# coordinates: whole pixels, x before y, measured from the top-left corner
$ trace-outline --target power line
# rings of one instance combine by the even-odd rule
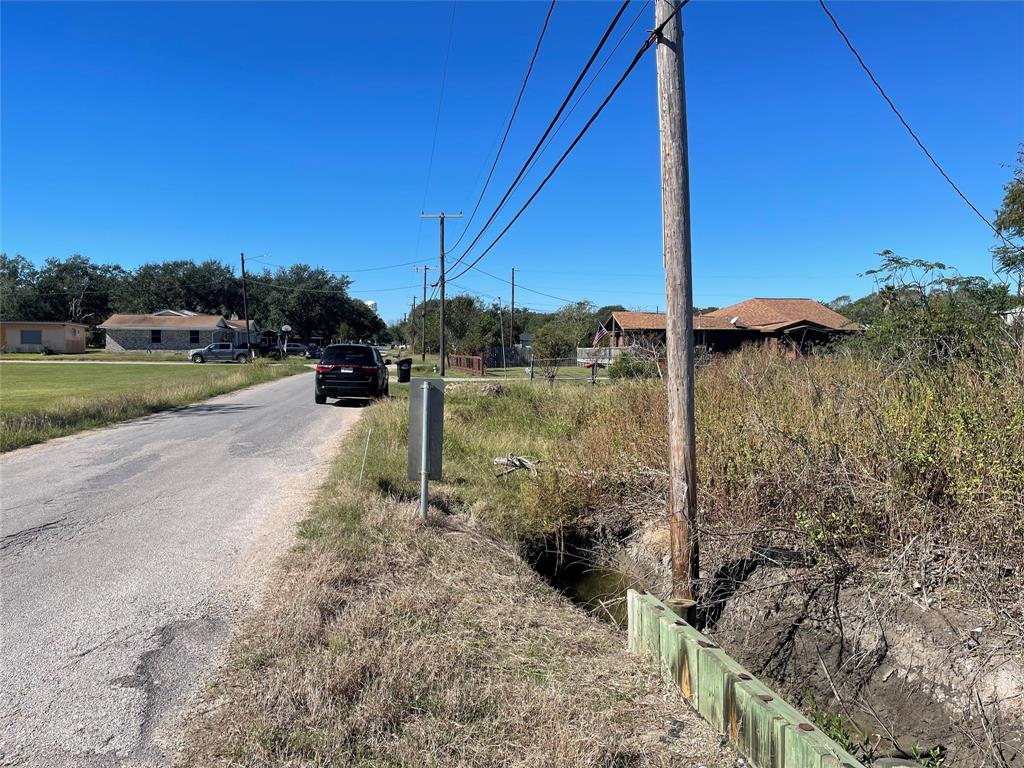
[[[463,291],[468,295],[500,301],[502,297],[484,292],[472,290],[460,284],[453,283],[449,281],[448,284],[453,285]],[[540,307],[561,308],[565,304],[531,303],[531,306]],[[517,311],[532,311],[528,305],[517,309]]]
[[[450,268],[453,269],[458,266],[482,237],[490,225],[498,215],[513,192],[516,186],[527,170],[529,164],[537,154],[554,127],[596,59],[629,4],[630,0],[625,0],[611,21],[591,55],[541,137],[536,144],[515,178],[490,216],[471,243]]]
[[[587,132],[624,82],[632,72],[643,56],[650,48],[657,39],[665,25],[673,19],[690,0],[682,0],[668,18],[651,33],[639,49],[626,69],[608,94],[536,189],[505,227],[484,251],[480,254],[461,272],[453,277],[457,279],[475,266],[503,237],[537,196],[561,165]]]
[[[576,303],[575,301],[530,288],[517,282],[516,287],[522,290],[533,293],[567,303]],[[510,285],[512,284],[510,280],[488,272],[476,267],[475,271]]]
[[[422,208],[426,207],[433,167],[441,117],[452,43],[457,5],[457,0],[452,1],[452,11],[450,19],[448,36],[437,109],[436,113],[430,154]]]
[[[287,286],[248,278],[247,282],[253,284],[272,288],[280,290],[286,290],[309,293],[326,294],[334,294],[341,293],[345,294],[356,293],[388,292],[408,289],[418,287],[414,285],[401,286],[386,288],[376,288],[352,290],[350,285],[334,289],[321,289],[307,288],[299,286]]]
[[[633,28],[650,5],[651,0],[646,0],[641,8],[620,37],[612,49],[606,56],[602,63],[557,126],[527,170],[527,176],[538,163],[576,109],[604,70]],[[526,175],[516,186],[515,192],[525,179]]]
[[[462,232],[456,242],[451,246],[451,250],[455,250],[468,232],[474,218],[480,206],[491,181],[516,116],[528,83],[557,0],[551,0],[546,16],[520,87],[513,109],[507,123],[495,157],[480,193],[471,213],[463,228]]]
[[[1021,248],[1005,237],[999,230],[968,198],[942,167],[924,144],[888,95],[823,0],[818,0],[820,7],[829,18],[836,30],[882,97],[921,150],[936,169],[968,207],[1001,239],[1008,245],[1015,248]]]
[[[802,280],[842,280],[857,279],[861,276],[855,273],[840,275],[788,275],[774,274],[764,275],[735,272],[730,274],[695,275],[695,279],[702,280],[722,279],[735,280],[739,278],[754,280],[781,280],[785,281]],[[537,275],[579,275],[579,271],[570,271],[523,269],[517,267],[517,273]],[[616,271],[615,277],[650,278],[664,279],[664,273],[623,273]]]
[[[312,267],[315,269],[319,269],[332,274],[346,275],[350,274],[375,271],[379,271],[396,268],[432,263],[432,260],[424,259],[417,260],[369,268],[365,268],[344,270],[333,270],[322,267]],[[280,269],[288,269],[299,264],[284,265],[267,261],[254,257],[250,257],[249,261],[258,263],[267,266],[271,266]]]
[[[39,292],[32,286],[25,286],[12,289],[9,293],[14,293],[19,291],[28,292],[37,297],[73,295],[84,295],[107,294],[116,293],[121,286],[115,285],[112,287],[81,290],[51,291]],[[220,278],[214,280],[209,280],[191,283],[180,283],[170,282],[164,287],[175,289],[207,287],[223,285],[224,279]],[[150,282],[153,280],[148,280],[129,273],[128,285],[135,281]],[[240,278],[232,275],[228,279],[240,282]]]

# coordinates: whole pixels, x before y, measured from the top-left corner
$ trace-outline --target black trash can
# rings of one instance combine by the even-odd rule
[[[398,383],[408,383],[411,378],[411,372],[413,360],[409,358],[397,360]]]

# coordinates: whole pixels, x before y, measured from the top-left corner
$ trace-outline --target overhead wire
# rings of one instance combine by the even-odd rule
[[[443,104],[452,45],[457,4],[457,0],[452,1],[452,11],[450,19],[448,36],[437,109],[435,117],[432,142],[428,165],[427,176],[424,193],[422,208],[426,208],[432,174]]]
[[[625,0],[609,24],[597,45],[542,135],[498,204],[476,236],[450,268],[454,269],[460,264],[479,241],[498,215],[513,192],[515,186],[526,172],[530,162],[540,150],[566,108],[618,23],[631,0]]]
[[[315,267],[315,269],[321,269],[326,272],[343,275],[366,272],[378,271],[415,265],[428,264],[433,262],[433,259],[419,259],[417,260],[375,267],[343,270],[333,270],[322,267]],[[281,269],[288,269],[298,264],[284,265],[268,261],[255,257],[250,257],[247,261]]]
[[[449,250],[454,251],[468,232],[483,200],[493,176],[509,135],[517,114],[544,38],[557,0],[551,0],[544,21],[525,74],[522,80],[514,106],[506,124],[504,132],[487,176],[476,202],[458,238]]]
[[[458,0],[452,0],[452,12],[449,23],[449,29],[440,87],[432,140],[421,210],[425,209],[431,182],[441,115],[453,38],[455,18]],[[420,218],[417,228],[417,236],[413,253],[418,256],[421,244],[423,231],[423,219]]]
[[[520,282],[516,282],[514,286],[518,289],[567,303],[576,303],[575,301],[540,291],[524,285]],[[512,281],[478,268],[474,270],[494,279],[512,285]]]
[[[938,162],[908,122],[889,96],[824,1],[818,0],[819,5],[878,92],[920,149],[943,178],[963,201],[1006,245],[1019,250],[1023,247],[1007,239],[996,225],[978,209]]]
[[[606,56],[602,63],[561,120],[538,154],[530,164],[524,176],[513,191],[515,193],[544,155],[559,133],[611,60],[638,21],[651,4],[651,0],[645,0],[641,8],[619,38],[616,43]]]
[[[492,242],[466,267],[451,279],[458,279],[482,260],[511,228],[533,201],[594,123],[645,54],[658,38],[662,30],[690,0],[682,0],[671,14],[654,30],[650,34],[634,56],[630,63],[607,95],[535,190]]]
[[[280,290],[287,290],[301,292],[322,294],[387,292],[410,289],[420,287],[414,284],[410,285],[385,288],[353,289],[351,285],[336,289],[321,289],[307,288],[299,286],[288,286],[247,278],[246,283],[268,287]],[[237,280],[241,279],[236,277]]]

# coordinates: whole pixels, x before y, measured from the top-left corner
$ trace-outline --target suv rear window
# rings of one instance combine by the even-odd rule
[[[370,349],[366,347],[352,346],[330,346],[324,352],[321,363],[356,363],[369,365],[375,362]]]

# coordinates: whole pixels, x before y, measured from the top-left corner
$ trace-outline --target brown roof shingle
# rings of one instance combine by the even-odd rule
[[[833,330],[852,331],[861,330],[860,326],[817,301],[804,298],[753,298],[727,307],[694,316],[694,330],[719,330],[744,329],[768,332],[803,323],[809,323]],[[612,313],[611,319],[624,331],[665,330],[666,325],[664,313],[619,311]]]
[[[98,327],[104,329],[113,328],[143,330],[152,329],[211,330],[228,328],[227,322],[219,315],[164,316],[160,315],[136,314],[114,314]]]
[[[840,314],[818,302],[807,298],[753,298],[707,313],[706,317],[725,318],[728,322],[737,317],[736,326],[753,329],[769,331],[804,322],[809,322],[829,329],[850,331],[859,330],[859,326]]]
[[[611,317],[623,330],[665,330],[665,315],[661,313],[639,312],[618,311],[612,313]]]

